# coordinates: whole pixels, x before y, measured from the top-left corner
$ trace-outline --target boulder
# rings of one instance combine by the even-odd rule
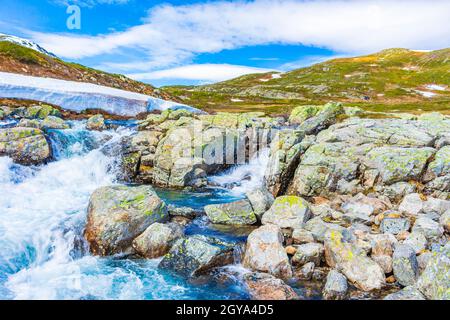
[[[186,237],[179,239],[175,242],[169,252],[162,259],[158,266],[159,268],[169,270],[186,277],[195,277],[206,273],[212,269],[218,267],[233,263],[233,259],[234,245],[215,238],[196,235],[194,236]]]
[[[450,300],[450,244],[448,244],[438,252],[433,254],[425,269],[420,276],[417,282],[417,287],[428,299],[437,300]]]
[[[45,130],[48,129],[69,129],[70,127],[64,120],[58,117],[52,116],[48,116],[40,123],[40,127]]]
[[[385,296],[383,300],[426,300],[422,293],[414,286],[407,286],[401,290],[394,293],[388,294],[390,295]]]
[[[323,107],[324,106],[316,105],[305,105],[303,106],[299,106],[293,109],[289,117],[289,123],[292,124],[300,124],[304,122],[306,120],[316,115]]]
[[[392,256],[394,251],[395,246],[398,242],[396,238],[392,234],[388,233],[384,234],[378,234],[370,235],[371,247],[371,252],[372,256],[381,255],[383,255]]]
[[[394,275],[398,282],[399,283],[404,286],[409,286],[415,284],[419,273],[419,268],[416,256],[415,250],[408,245],[404,244],[398,244],[395,249],[393,257],[393,269]]]
[[[193,219],[198,216],[202,214],[202,212],[194,209],[190,207],[181,207],[169,204],[168,209],[169,215],[173,217],[178,216],[184,217],[189,219]]]
[[[328,273],[323,291],[323,295],[324,299],[329,300],[341,300],[345,299],[347,293],[348,287],[347,280],[344,275],[337,271],[333,269]]]
[[[410,227],[410,222],[409,220],[405,218],[401,218],[401,217],[394,214],[393,215],[391,214],[384,218],[381,222],[380,228],[383,233],[388,233],[396,235],[404,231],[408,231]]]
[[[366,164],[370,167],[376,169],[380,172],[380,176],[384,184],[390,184],[402,181],[406,182],[411,179],[418,180],[424,169],[428,161],[435,153],[435,149],[427,147],[419,148],[391,147],[384,146],[373,148],[367,155],[368,160]]]
[[[144,232],[133,240],[132,245],[136,252],[143,257],[151,259],[165,255],[170,249],[174,241],[184,235],[183,229],[179,224],[173,223],[162,224],[164,223],[155,222],[148,227]]]
[[[301,269],[296,270],[295,277],[299,279],[300,280],[311,280],[314,273],[315,265],[313,262],[309,262],[305,264],[300,268]]]
[[[89,130],[102,131],[107,129],[105,124],[105,120],[103,116],[104,115],[98,114],[93,116],[92,116],[87,120],[86,129]]]
[[[432,241],[436,241],[442,236],[444,231],[441,225],[438,223],[427,217],[419,217],[415,222],[413,228],[412,227],[412,232],[421,233],[425,236],[427,240]]]
[[[392,272],[393,268],[393,259],[391,256],[385,255],[372,255],[371,258],[374,261],[381,267],[385,274],[388,274]]]
[[[243,199],[234,202],[222,204],[214,204],[205,206],[205,210],[206,214],[212,223],[218,224],[239,225],[251,225],[256,223],[257,219],[252,207],[250,203],[247,199]]]
[[[299,298],[295,291],[283,281],[267,273],[254,272],[244,275],[244,283],[246,284],[251,300],[294,300]]]
[[[324,222],[321,217],[315,217],[307,222],[304,227],[304,229],[312,233],[314,239],[319,242],[324,242],[326,238],[327,234],[334,231],[340,233],[344,237],[345,241],[349,241],[354,240],[354,235],[347,229],[339,225],[330,223]]]
[[[262,220],[262,224],[273,224],[277,225],[281,228],[289,228],[294,229],[303,227],[305,222],[307,222],[311,217],[311,213],[308,202],[300,197],[292,196],[283,196],[276,198],[274,202],[268,211],[263,215]]]
[[[25,165],[35,165],[43,163],[47,161],[51,158],[51,149],[42,131],[38,129],[19,127],[13,127],[15,128],[0,129],[0,156],[9,156],[17,163]]]
[[[275,225],[269,224],[268,225],[264,225],[254,231],[248,236],[243,264],[246,267],[253,270],[261,272],[266,272],[280,278],[286,279],[292,277],[292,271],[287,254],[286,253],[283,246],[283,236],[279,227]]]
[[[407,214],[407,215],[416,217],[420,214],[433,214],[442,215],[445,211],[450,209],[450,201],[428,197],[424,200],[420,194],[416,193],[412,193],[405,196],[399,207],[399,211]]]
[[[295,244],[301,244],[310,243],[314,242],[314,238],[312,233],[309,231],[299,228],[301,229],[294,229],[292,233],[292,239]]]
[[[49,116],[61,117],[61,113],[59,110],[48,105],[36,105],[26,108],[23,115],[25,118],[32,119],[44,119]]]
[[[440,224],[444,229],[447,233],[450,233],[450,210],[447,210],[440,218],[439,223],[440,221]]]
[[[418,254],[426,249],[427,247],[428,242],[426,238],[422,233],[416,232],[411,232],[407,237],[403,243],[410,246],[410,247],[414,249],[415,253]]]
[[[260,220],[263,215],[272,205],[274,201],[274,199],[273,195],[269,192],[268,192],[266,188],[260,188],[256,189],[246,193],[246,196],[249,201],[253,209],[254,214],[259,218]]]
[[[106,256],[124,252],[129,252],[133,240],[147,229],[152,223],[164,221],[168,219],[167,206],[158,196],[151,186],[128,187],[126,186],[110,186],[99,188],[93,192],[89,201],[87,223],[85,232],[85,236],[90,246],[91,252],[96,255]]]
[[[319,112],[315,115],[307,119],[299,125],[299,130],[303,131],[307,134],[315,134],[324,129],[337,122],[338,117],[343,114],[344,114],[344,110],[343,106],[339,103],[328,103],[320,108]]]
[[[292,258],[292,264],[301,266],[309,262],[313,262],[317,266],[319,266],[323,257],[324,252],[324,248],[322,244],[316,243],[306,243],[308,244],[303,244],[296,247],[297,250],[295,254]]]
[[[336,267],[337,270],[343,273],[352,284],[359,289],[365,291],[369,291],[382,288],[385,283],[385,277],[384,272],[378,264],[366,256],[366,253],[354,245],[354,244],[343,242],[344,236],[339,232],[331,231],[325,242],[325,258],[328,265],[333,268]]]

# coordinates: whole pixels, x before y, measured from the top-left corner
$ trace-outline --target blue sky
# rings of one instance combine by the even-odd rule
[[[193,84],[214,82],[253,72],[286,71],[338,56],[348,56],[368,53],[391,47],[404,47],[412,49],[436,49],[449,47],[450,32],[448,23],[449,1],[433,1],[432,7],[428,1],[349,0],[281,1],[258,0],[254,1],[185,1],[125,0],[1,0],[0,32],[7,33],[32,39],[65,60],[73,61],[112,72],[122,73],[139,80],[157,85],[174,84]],[[69,15],[65,11],[70,4],[79,6],[81,14],[81,28],[69,30],[66,24]]]

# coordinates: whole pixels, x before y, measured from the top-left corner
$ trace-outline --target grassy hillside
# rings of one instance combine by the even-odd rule
[[[153,86],[130,79],[122,75],[108,73],[73,63],[66,62],[58,58],[50,56],[12,42],[4,41],[0,38],[0,71],[16,73],[27,75],[45,77],[49,77],[66,80],[85,82],[126,90],[149,95],[165,99],[177,100],[168,93],[161,91]]]
[[[450,49],[427,52],[420,52],[403,49],[388,49],[375,54],[359,57],[334,59],[305,68],[295,70],[285,73],[252,74],[216,84],[200,86],[178,86],[162,88],[167,92],[178,97],[185,103],[210,111],[243,111],[264,110],[270,113],[288,113],[294,106],[335,101],[344,102],[348,105],[360,106],[367,110],[378,111],[403,112],[442,111],[450,114]]]

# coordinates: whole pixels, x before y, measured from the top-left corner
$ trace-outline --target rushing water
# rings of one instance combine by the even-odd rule
[[[157,268],[158,260],[123,260],[90,256],[82,235],[86,217],[86,211],[90,194],[98,187],[118,183],[115,179],[114,159],[105,156],[99,149],[107,143],[113,143],[134,130],[125,127],[103,132],[90,132],[85,130],[83,122],[73,122],[70,130],[53,130],[49,134],[57,161],[39,167],[26,167],[15,164],[8,157],[0,157],[0,249],[0,299],[212,299],[247,298],[246,293],[238,281],[210,281],[200,284],[192,283]],[[198,208],[211,203],[233,201],[241,196],[221,189],[211,189],[202,193],[176,192],[158,190],[160,196],[168,202],[180,205],[190,205]],[[201,233],[224,237],[228,240],[239,241],[245,239],[245,233],[236,235],[211,228],[205,219],[199,218],[187,227],[186,234]]]

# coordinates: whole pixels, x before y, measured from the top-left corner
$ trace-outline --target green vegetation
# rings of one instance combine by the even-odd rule
[[[6,41],[0,41],[0,55],[8,56],[17,60],[24,63],[29,64],[46,65],[47,63],[46,56],[34,50]]]
[[[271,114],[286,114],[299,105],[323,104],[330,101],[344,102],[346,106],[357,106],[370,111],[404,112],[419,113],[427,111],[439,111],[450,114],[450,49],[446,49],[429,52],[418,52],[405,49],[388,49],[375,54],[359,57],[334,59],[305,68],[295,70],[273,77],[273,73],[247,75],[231,80],[209,85],[197,86],[178,86],[162,88],[167,92],[178,97],[185,103],[210,111],[264,111]],[[426,87],[433,84],[440,86],[445,90]],[[419,91],[435,94],[431,97],[425,97]]]

